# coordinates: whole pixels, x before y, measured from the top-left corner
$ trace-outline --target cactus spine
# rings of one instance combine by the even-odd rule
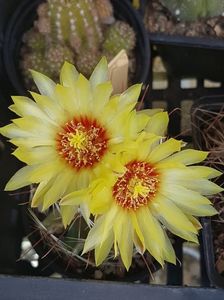
[[[97,12],[92,0],[48,0],[49,6],[49,15],[51,27],[51,34],[54,40],[59,40],[59,41],[69,45],[79,54],[80,49],[84,47],[89,50],[96,50],[99,46],[102,41],[103,37],[101,26],[97,13]]]
[[[122,48],[128,51],[132,50],[135,44],[135,34],[130,26],[124,22],[118,21],[116,23],[113,15],[113,8],[110,0],[47,0],[38,6],[37,11],[38,18],[34,23],[34,28],[29,32],[24,35],[25,51],[21,52],[23,59],[21,66],[25,71],[25,68],[32,68],[42,72],[47,67],[46,74],[52,77],[56,80],[58,79],[58,73],[65,59],[66,60],[75,64],[82,74],[89,76],[100,57],[104,54],[111,60]],[[41,57],[44,62],[41,63]]]

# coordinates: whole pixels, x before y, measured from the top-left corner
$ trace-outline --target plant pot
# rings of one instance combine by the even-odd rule
[[[192,106],[191,113],[192,111],[192,121],[193,141],[197,149],[206,150],[210,150],[206,145],[204,136],[202,136],[201,132],[202,126],[205,126],[203,120],[207,121],[211,126],[211,123],[208,119],[208,114],[206,117],[206,112],[209,111],[213,113],[223,112],[224,104],[224,96],[213,96],[202,98]],[[216,252],[214,241],[215,237],[214,224],[215,217],[210,218],[202,218],[201,220],[203,228],[202,233],[204,252],[207,272],[211,285],[219,287],[224,287],[224,274],[222,275],[217,271],[215,254]],[[223,184],[223,174],[218,180],[219,185]],[[224,171],[223,165],[216,165],[223,173],[223,169]],[[224,225],[223,227],[223,234],[224,232]]]
[[[223,82],[224,64],[224,40],[210,37],[196,37],[166,34],[166,33],[150,33],[148,35],[151,44],[156,46],[158,54],[162,59],[168,72],[171,77],[180,78],[187,77],[187,78],[210,79],[210,80]],[[143,12],[147,10],[147,6],[152,0],[147,1],[143,0],[141,2]]]
[[[5,35],[4,40],[3,57],[5,65],[5,69],[8,79],[12,86],[13,92],[22,95],[26,94],[26,90],[23,83],[21,73],[19,69],[20,51],[22,43],[22,36],[27,30],[31,28],[36,17],[36,9],[43,0],[33,0],[35,1],[25,0],[19,6],[9,21]],[[115,17],[117,19],[123,20],[130,24],[135,31],[137,36],[137,44],[135,49],[136,59],[136,68],[135,75],[133,79],[133,83],[141,82],[145,83],[148,78],[148,74],[150,67],[150,51],[148,38],[140,17],[138,13],[127,0],[122,1],[112,0],[112,3],[114,7]]]

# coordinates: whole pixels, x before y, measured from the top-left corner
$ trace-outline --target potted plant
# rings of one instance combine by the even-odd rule
[[[89,77],[94,65],[101,55],[106,55],[109,62],[122,48],[127,49],[132,67],[130,79],[133,82],[145,82],[149,69],[150,53],[148,40],[138,13],[133,9],[129,1],[108,1],[101,0],[93,4],[92,2],[84,4],[83,1],[71,1],[62,3],[55,1],[45,1],[37,0],[32,2],[28,1],[23,1],[10,19],[4,37],[4,46],[3,53],[6,72],[14,90],[19,94],[24,94],[25,92],[23,77],[29,78],[27,69],[32,68],[47,73],[52,77],[58,77],[57,71],[61,66],[62,62],[66,59],[72,63],[75,63],[82,73]],[[71,5],[72,11],[68,6]],[[25,72],[24,76],[20,75]]]
[[[34,195],[31,193],[31,206],[46,214],[47,218],[39,216],[37,230],[43,237],[35,241],[35,247],[44,240],[54,244],[47,245],[44,256],[56,251],[63,261],[69,248],[75,258],[80,257],[85,263],[101,266],[108,257],[118,258],[127,271],[131,268],[136,252],[144,259],[144,254],[149,252],[162,267],[166,261],[176,264],[175,252],[167,230],[188,241],[198,242],[197,235],[201,225],[196,217],[216,214],[209,200],[203,196],[220,192],[221,188],[207,179],[216,177],[221,173],[214,169],[191,165],[206,159],[207,153],[190,149],[182,150],[183,142],[175,139],[167,139],[165,134],[169,118],[167,113],[160,110],[150,110],[136,111],[137,102],[141,89],[141,85],[134,85],[123,93],[111,97],[112,86],[108,79],[108,67],[104,57],[95,68],[89,81],[70,64],[65,62],[60,74],[60,84],[56,84],[48,77],[33,70],[32,74],[40,93],[31,92],[34,101],[26,97],[13,97],[14,104],[9,108],[20,116],[10,124],[1,128],[1,134],[8,137],[17,148],[13,154],[26,164],[11,179],[6,186],[6,190],[13,190],[33,184]],[[71,227],[78,222],[79,226]],[[59,251],[62,247],[64,252]]]
[[[224,8],[222,1],[192,0],[188,1],[176,0],[178,1],[154,0],[142,1],[145,13],[145,25],[149,32],[149,38],[152,43],[156,45],[158,53],[162,58],[170,75],[175,78],[190,77],[201,79],[208,79],[222,82],[223,78],[222,75],[224,70],[223,51],[224,44],[223,39],[223,18],[222,13]]]
[[[205,165],[216,167],[223,173],[223,148],[224,104],[224,100],[223,96],[211,96],[202,98],[197,102],[196,102],[192,108],[192,122],[193,138],[195,146],[199,149],[210,151],[210,155]],[[215,286],[224,287],[224,256],[223,233],[224,235],[223,216],[224,209],[223,202],[223,193],[211,198],[219,214],[211,218],[204,218],[202,221],[203,225],[203,229],[202,233],[203,237],[204,252],[205,256],[207,271],[211,284]],[[223,186],[223,174],[217,181]]]

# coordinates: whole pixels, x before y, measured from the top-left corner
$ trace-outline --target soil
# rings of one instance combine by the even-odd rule
[[[172,35],[182,35],[192,37],[211,37],[220,39],[224,38],[224,16],[220,16],[209,18],[202,18],[194,22],[187,22],[179,21],[176,17],[172,15],[170,11],[159,2],[159,0],[153,0],[149,2],[145,18],[145,24],[149,32],[156,33],[164,33]]]

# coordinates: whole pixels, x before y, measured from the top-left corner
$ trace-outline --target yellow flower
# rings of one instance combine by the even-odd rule
[[[141,88],[141,84],[136,84],[120,95],[111,96],[112,86],[108,79],[108,66],[104,57],[96,67],[89,80],[77,72],[73,65],[65,62],[60,75],[60,84],[55,84],[51,79],[40,73],[32,71],[33,78],[41,94],[31,92],[34,101],[27,97],[12,96],[14,104],[10,106],[11,110],[21,117],[14,119],[11,124],[1,128],[0,133],[10,138],[11,143],[18,147],[13,154],[27,165],[18,171],[10,180],[6,186],[6,190],[14,190],[35,183],[39,184],[32,200],[32,206],[45,210],[57,202],[68,193],[88,187],[89,183],[94,177],[95,171],[113,158],[113,153],[118,151],[121,144],[128,149],[131,139],[135,139],[146,126],[150,127],[150,120],[154,120],[154,115],[159,110],[152,110],[144,113],[136,113],[135,108]],[[70,223],[78,206],[72,208],[63,206],[61,210],[65,226]],[[166,126],[167,120],[164,113],[158,112],[158,121],[152,122],[159,125],[151,131],[161,131],[161,125]],[[81,212],[87,220],[89,215],[89,209],[84,202],[81,206]]]
[[[136,147],[131,149],[128,153],[119,153],[116,158],[124,168],[123,172],[118,172],[112,168],[111,172],[101,169],[97,180],[93,181],[89,188],[80,192],[79,199],[85,199],[89,202],[90,210],[96,217],[95,224],[88,234],[84,248],[84,253],[95,248],[95,258],[97,266],[106,258],[114,244],[115,256],[119,252],[127,271],[131,264],[133,253],[133,245],[142,255],[146,249],[162,266],[165,260],[175,264],[176,260],[175,254],[171,243],[164,228],[188,241],[197,242],[197,235],[200,224],[195,216],[211,216],[217,212],[206,197],[222,190],[219,186],[208,180],[220,175],[220,172],[208,167],[192,165],[206,159],[207,153],[195,150],[181,150],[181,141],[170,139],[158,145],[158,138],[153,136],[141,139],[141,134],[136,142]],[[71,205],[78,200],[74,192],[62,199],[62,204]]]

